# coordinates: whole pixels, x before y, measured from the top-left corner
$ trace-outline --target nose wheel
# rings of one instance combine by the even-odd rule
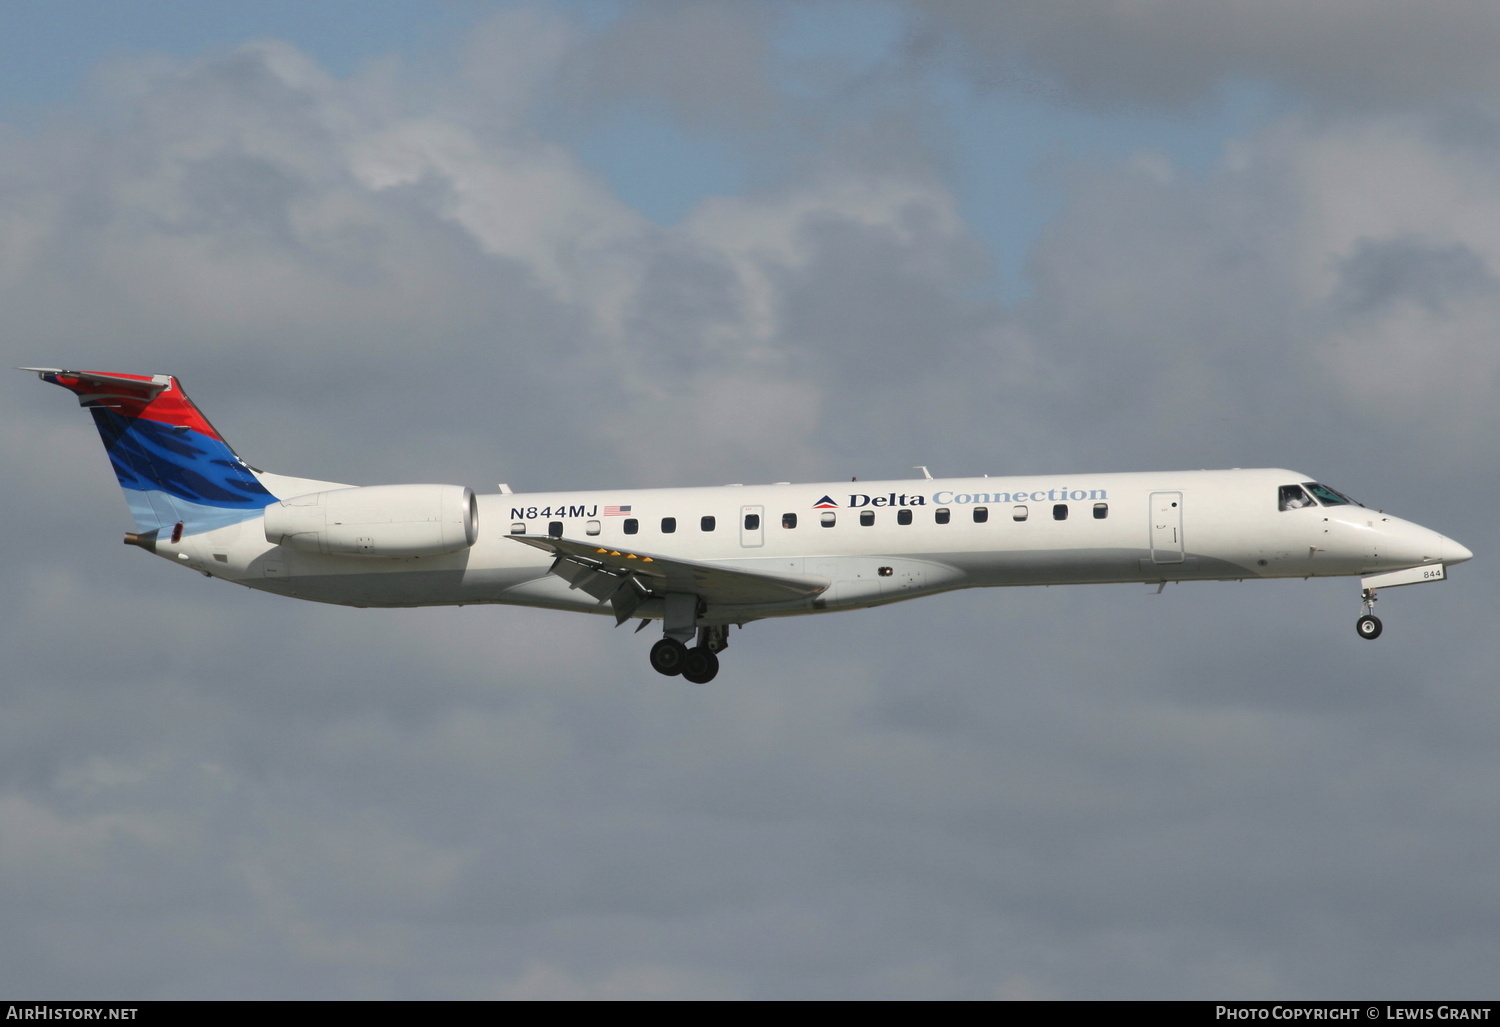
[[[1356,630],[1360,637],[1371,640],[1378,638],[1382,634],[1383,626],[1381,620],[1373,614],[1373,606],[1377,598],[1374,588],[1362,589],[1363,612],[1356,622]]]

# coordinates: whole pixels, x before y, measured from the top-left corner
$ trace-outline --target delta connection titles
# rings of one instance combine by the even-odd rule
[[[1012,492],[984,493],[956,493],[950,490],[942,490],[931,495],[931,502],[936,505],[956,505],[1021,502],[1050,502],[1101,500],[1108,499],[1107,489],[1070,489],[1063,487],[1043,490],[1024,490]],[[848,508],[896,506],[927,506],[928,498],[922,495],[890,494],[883,496],[860,493],[849,495]]]
[[[1263,1006],[1234,1006],[1216,1005],[1215,1019],[1224,1020],[1489,1020],[1490,1007],[1435,1005],[1401,1006],[1397,1005],[1358,1007],[1312,1007],[1279,1005]]]

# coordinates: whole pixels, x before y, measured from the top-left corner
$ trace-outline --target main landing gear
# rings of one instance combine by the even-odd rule
[[[728,625],[697,628],[697,644],[690,648],[677,638],[666,637],[657,642],[650,651],[650,664],[657,672],[669,676],[681,675],[687,681],[698,684],[708,683],[717,675],[719,668],[718,652],[727,647]]]
[[[1377,598],[1375,589],[1371,588],[1362,589],[1363,614],[1356,621],[1356,630],[1360,637],[1372,640],[1377,638],[1382,634],[1383,626],[1379,618],[1373,615],[1373,606]]]
[[[689,648],[675,639],[665,638],[655,644],[650,653],[650,661],[653,669],[664,675],[673,676],[680,675],[692,683],[707,683],[715,677],[720,667],[717,656],[707,648],[699,646]]]
[[[690,682],[701,684],[709,682],[717,675],[719,667],[718,653],[727,647],[728,625],[697,626],[697,621],[704,609],[696,594],[670,593],[664,596],[663,638],[653,646],[650,652],[651,666],[659,673],[669,676],[680,675]],[[689,648],[687,643],[696,637],[696,644]],[[642,621],[641,628],[650,622]]]

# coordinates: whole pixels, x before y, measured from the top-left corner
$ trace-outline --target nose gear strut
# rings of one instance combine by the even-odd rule
[[[1377,597],[1375,588],[1364,588],[1361,593],[1363,614],[1356,621],[1356,630],[1360,637],[1372,640],[1379,637],[1383,629],[1382,621],[1372,613]]]

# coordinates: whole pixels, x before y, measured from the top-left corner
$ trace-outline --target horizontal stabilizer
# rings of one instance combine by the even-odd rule
[[[170,386],[172,380],[170,376],[164,375],[141,376],[92,372],[69,371],[58,368],[23,367],[19,370],[36,372],[42,380],[64,385],[79,396],[80,405],[85,407],[111,405],[109,399],[132,398],[148,402]],[[66,378],[70,385],[58,380],[59,376]]]

